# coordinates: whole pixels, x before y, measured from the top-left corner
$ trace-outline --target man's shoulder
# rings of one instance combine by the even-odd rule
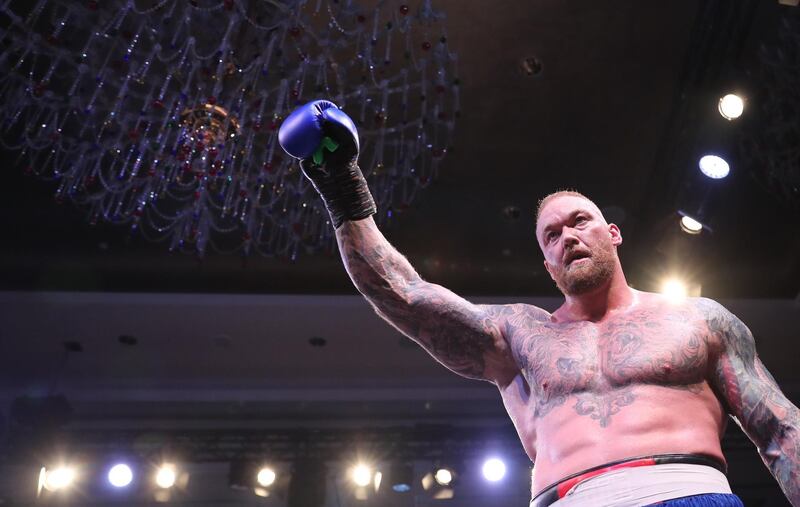
[[[519,324],[528,323],[532,325],[550,321],[550,313],[543,309],[532,304],[518,303],[511,304],[491,305],[479,305],[490,318],[505,322]]]
[[[705,297],[693,297],[691,298],[687,298],[687,304],[702,316],[705,320],[710,321],[722,319],[730,319],[734,315],[720,303],[712,299]]]
[[[754,342],[753,335],[745,323],[719,302],[709,298],[697,297],[692,299],[691,303],[697,313],[701,316],[708,331],[710,342],[722,345],[733,345],[737,347],[750,347]]]
[[[661,293],[651,292],[639,291],[640,297],[644,297],[648,302],[650,307],[669,308],[673,308],[680,313],[690,312],[695,314],[700,317],[705,319],[726,317],[732,315],[722,304],[708,297],[690,297],[676,298],[665,295]]]

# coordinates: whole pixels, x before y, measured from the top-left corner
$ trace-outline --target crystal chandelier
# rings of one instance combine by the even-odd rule
[[[276,140],[279,124],[297,105],[319,98],[332,99],[358,123],[362,149],[360,163],[379,205],[378,222],[385,225],[436,177],[438,165],[450,148],[455,119],[460,114],[456,56],[448,50],[444,16],[426,0],[410,5],[401,1],[377,0],[366,6],[352,0],[39,0],[35,2],[4,0],[0,6],[2,50],[0,54],[0,122],[2,146],[19,154],[16,163],[24,172],[54,183],[57,203],[68,200],[87,208],[90,225],[101,220],[125,225],[147,240],[168,242],[170,250],[204,254],[210,246],[215,251],[290,257],[334,247],[334,239],[328,216],[294,161],[283,155]]]

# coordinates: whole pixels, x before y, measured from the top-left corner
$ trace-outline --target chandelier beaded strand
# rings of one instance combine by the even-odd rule
[[[332,249],[336,241],[326,213],[294,161],[282,156],[276,140],[279,123],[298,105],[319,98],[331,98],[357,122],[362,143],[361,166],[379,203],[378,224],[385,225],[412,203],[418,193],[437,176],[439,163],[451,148],[454,125],[459,113],[458,57],[448,50],[444,15],[425,0],[413,5],[405,1],[379,0],[366,9],[354,0],[124,0],[96,1],[40,0],[31,2],[5,0],[0,6],[0,102],[0,139],[5,149],[18,152],[17,162],[24,172],[54,183],[56,202],[70,201],[87,208],[90,225],[102,221],[125,225],[148,240],[168,242],[169,249],[203,255],[208,251],[288,257]]]

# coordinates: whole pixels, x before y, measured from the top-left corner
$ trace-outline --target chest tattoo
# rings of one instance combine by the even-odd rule
[[[532,328],[516,327],[510,330],[514,355],[531,389],[532,407],[535,417],[544,417],[555,408],[569,403],[577,414],[596,420],[603,429],[611,424],[612,416],[634,403],[643,386],[650,385],[682,390],[695,394],[701,393],[708,361],[708,350],[702,326],[697,325],[691,311],[655,308],[638,310],[602,323],[581,322],[569,323],[540,323]]]

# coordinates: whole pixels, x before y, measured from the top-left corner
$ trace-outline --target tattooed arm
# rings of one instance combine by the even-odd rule
[[[733,417],[756,446],[762,459],[793,506],[800,507],[800,410],[786,398],[773,378],[758,358],[752,334],[745,324],[719,304],[707,299],[701,299],[700,303],[705,315],[717,353],[711,374],[711,383]]]
[[[368,300],[379,315],[408,337],[417,342],[438,361],[451,370],[465,377],[492,381],[501,386],[509,384],[519,371],[502,331],[503,316],[511,307],[474,305],[441,286],[424,281],[402,255],[390,245],[371,218],[345,222],[336,231],[340,251],[347,271],[356,287]]]

